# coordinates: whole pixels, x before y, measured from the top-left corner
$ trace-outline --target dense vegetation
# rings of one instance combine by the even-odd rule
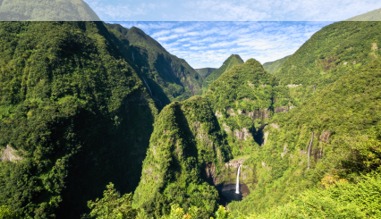
[[[210,75],[213,71],[218,70],[215,68],[203,68],[199,69],[195,69],[197,72],[203,79]]]
[[[381,82],[377,79],[381,76],[379,71],[381,63],[375,63],[362,69],[355,74],[350,73],[342,77],[336,82],[326,87],[323,91],[312,98],[304,105],[299,107],[284,115],[276,115],[272,121],[272,125],[265,129],[269,133],[267,143],[245,163],[256,170],[257,182],[255,188],[249,196],[240,203],[231,204],[231,210],[245,214],[264,211],[268,208],[289,202],[292,196],[304,190],[317,187],[322,187],[342,181],[355,182],[359,180],[359,174],[378,170],[381,163],[380,136],[381,113],[380,97]]]
[[[0,22],[1,67],[0,82],[0,144],[2,151],[6,148],[13,148],[13,154],[21,159],[0,162],[0,205],[19,217],[45,218],[54,215],[59,205],[59,215],[69,217],[77,216],[86,206],[86,201],[99,196],[107,183],[111,181],[123,192],[132,191],[137,185],[140,175],[139,165],[144,158],[156,110],[141,81],[127,62],[122,59],[115,47],[107,41],[110,34],[102,23],[85,22]]]
[[[171,104],[163,109],[155,123],[155,128],[150,141],[150,147],[143,165],[142,177],[139,186],[136,190],[134,196],[134,205],[138,208],[144,208],[146,212],[157,217],[170,213],[170,206],[177,204],[183,209],[188,210],[193,207],[199,208],[199,217],[204,218],[209,218],[217,208],[218,194],[216,189],[207,182],[212,182],[222,169],[224,163],[231,157],[229,149],[223,137],[217,121],[209,104],[206,99],[199,97],[195,97],[180,104],[176,102]]]
[[[196,71],[184,60],[170,54],[157,42],[141,30],[135,27],[127,29],[117,24],[113,25],[109,24],[108,26],[122,42],[122,43],[118,45],[124,56],[134,68],[147,87],[150,93],[158,104],[159,108],[165,107],[170,101],[179,100],[183,100],[201,92],[202,79]]]
[[[380,52],[378,48],[381,42],[381,37],[379,33],[381,29],[381,22],[353,22],[345,21],[335,23],[325,27],[320,31],[313,35],[294,55],[290,56],[280,68],[274,74],[280,81],[282,85],[287,85],[292,89],[291,93],[294,97],[297,103],[301,103],[306,100],[316,91],[335,81],[343,75],[349,72],[357,72],[361,66],[366,65],[374,60],[379,59]]]
[[[380,24],[376,22],[340,22],[327,26],[317,33],[293,55],[268,65],[269,73],[254,58],[244,62],[238,55],[232,55],[218,70],[200,75],[184,61],[171,55],[159,44],[137,28],[126,29],[118,25],[106,25],[100,22],[0,22],[0,218],[217,218],[380,218],[381,124],[381,95]],[[241,202],[232,202],[225,207],[220,206],[221,194],[218,185],[234,182],[236,171],[234,163],[242,164],[241,181],[248,186],[250,193]],[[192,96],[199,93],[205,76],[204,95]]]
[[[278,82],[274,77],[265,71],[260,63],[254,59],[250,59],[246,63],[232,67],[231,69],[225,72],[215,81],[211,85],[205,95],[211,100],[213,107],[215,113],[218,117],[220,124],[228,135],[229,144],[235,156],[247,154],[250,151],[263,143],[263,135],[262,130],[265,125],[274,112],[278,111],[287,110],[291,101],[288,97],[288,89],[277,86]]]
[[[263,67],[267,72],[273,74],[271,73],[277,72],[282,65],[287,59],[290,56],[287,56],[283,58],[275,61],[269,62],[264,63],[263,66]]]
[[[216,80],[226,71],[230,69],[236,65],[242,64],[244,62],[240,56],[235,54],[232,54],[228,59],[224,61],[223,65],[219,68],[210,73],[207,77],[204,78],[204,81],[202,85],[203,86],[203,90],[206,90],[211,83]]]

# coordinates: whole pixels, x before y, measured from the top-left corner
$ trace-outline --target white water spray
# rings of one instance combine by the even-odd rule
[[[238,194],[240,194],[239,189],[239,174],[240,176],[241,165],[239,165],[237,174],[236,183],[236,189],[235,193]]]

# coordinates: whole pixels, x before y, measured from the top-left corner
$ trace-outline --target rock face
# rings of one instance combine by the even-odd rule
[[[225,168],[234,168],[238,169],[238,167],[244,163],[245,159],[235,159],[230,161],[226,163],[225,164]]]
[[[12,162],[16,162],[20,160],[22,160],[22,158],[17,154],[17,150],[16,150],[12,147],[9,145],[8,144],[4,150],[3,150],[1,154],[0,161],[4,161],[3,162],[7,161]]]
[[[267,119],[270,117],[270,112],[271,114],[270,110],[266,109],[258,109],[260,110],[256,110],[251,112],[245,113],[246,112],[242,113],[245,114],[251,118],[255,120],[256,119],[258,119],[262,120]]]
[[[255,180],[254,178],[253,171],[252,167],[248,165],[245,165],[246,158],[237,158],[239,159],[230,160],[229,162],[225,163],[224,168],[221,175],[218,179],[217,184],[220,185],[227,185],[231,184],[235,185],[236,181],[237,173],[239,166],[241,166],[240,177],[240,184],[244,184],[248,186],[252,185]]]
[[[217,178],[217,174],[216,167],[214,163],[208,163],[207,165],[206,163],[205,169],[205,173],[206,177],[209,182],[210,183],[214,185],[216,185],[218,180]]]
[[[249,138],[253,136],[251,134],[247,128],[243,128],[242,130],[234,130],[234,135],[237,139],[242,140],[247,140]]]

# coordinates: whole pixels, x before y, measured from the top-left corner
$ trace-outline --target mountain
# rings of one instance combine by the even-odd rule
[[[291,88],[295,98],[299,104],[301,103],[314,93],[322,89],[327,85],[335,81],[342,76],[372,62],[374,60],[379,59],[380,52],[379,47],[381,41],[381,37],[379,33],[381,29],[381,22],[364,22],[344,21],[332,24],[323,28],[316,33],[291,56],[286,60],[274,74],[279,79],[281,84],[289,86]]]
[[[142,179],[134,195],[135,208],[143,208],[152,216],[159,217],[181,211],[185,215],[190,214],[204,204],[207,208],[201,208],[205,216],[211,216],[210,207],[216,208],[213,188],[223,187],[219,192],[220,197],[224,196],[224,186],[234,184],[238,166],[240,167],[241,183],[249,189],[242,201],[229,203],[227,207],[231,218],[246,217],[250,218],[293,217],[347,217],[352,214],[360,217],[376,217],[381,213],[372,200],[380,200],[371,192],[378,191],[379,173],[381,166],[381,137],[380,73],[381,62],[379,58],[378,37],[379,24],[375,22],[338,22],[325,27],[314,35],[293,55],[287,58],[273,74],[267,73],[258,61],[251,59],[243,64],[236,65],[224,72],[210,84],[202,96],[171,105],[160,113],[161,121],[154,124],[154,134],[151,139],[148,154],[143,166]],[[211,120],[222,134],[215,140],[215,146],[222,146],[233,155],[224,165],[208,160],[213,165],[218,167],[216,171],[204,170],[195,175],[204,176],[209,172],[214,173],[211,181],[191,175],[185,166],[190,166],[198,172],[201,167],[193,164],[186,165],[185,158],[192,157],[199,161],[199,156],[184,155],[185,142],[197,142],[201,139],[216,139],[215,134],[210,131],[199,131],[198,127],[210,127]],[[205,193],[200,200],[195,200],[189,192],[198,187],[206,181],[209,185],[211,193]],[[192,185],[193,178],[200,180],[201,184]],[[330,202],[316,201],[320,195]],[[185,115],[186,120],[181,120],[176,115]],[[219,150],[213,149],[205,154],[215,153]],[[188,104],[190,108],[184,108],[182,104]],[[203,115],[195,120],[190,118],[197,118],[198,114]],[[189,103],[196,101],[198,106]]]
[[[272,62],[267,62],[263,64],[264,69],[268,72],[272,74],[273,73],[279,70],[280,66],[287,60],[289,56],[287,56],[285,57],[280,59]]]
[[[19,218],[45,218],[49,217],[68,218],[79,218],[80,214],[85,212],[87,201],[100,196],[105,187],[111,180],[122,193],[133,191],[139,181],[141,170],[141,163],[145,156],[152,130],[152,125],[157,112],[155,105],[143,83],[136,72],[124,59],[115,44],[110,40],[113,36],[101,22],[0,22],[1,57],[0,64],[2,70],[0,76],[0,128],[0,206]]]
[[[379,70],[381,62],[378,61],[349,72],[341,77],[335,82],[327,86],[323,90],[312,97],[304,104],[292,110],[286,114],[278,114],[264,130],[267,134],[267,141],[257,153],[244,164],[254,169],[257,182],[246,199],[239,203],[233,203],[228,207],[236,214],[259,214],[270,215],[280,206],[301,205],[290,197],[298,197],[299,200],[310,200],[319,194],[324,193],[324,189],[340,186],[350,187],[354,191],[367,193],[373,190],[370,186],[368,191],[360,188],[364,174],[374,173],[370,177],[364,179],[374,182],[379,180],[379,173],[381,166],[381,140],[381,116],[380,112],[381,102],[377,101],[380,97],[381,82],[377,79],[381,76]],[[348,204],[352,201],[341,197],[330,197],[326,194],[324,195],[333,202],[327,203],[318,202],[308,208],[311,212],[305,214],[315,217],[326,216],[333,211],[338,210],[339,215],[350,214],[348,210],[334,205],[335,201]],[[377,217],[381,212],[377,210],[372,213],[372,204],[357,200],[355,201],[363,203],[352,210],[358,213],[362,212],[367,217]],[[290,208],[289,211],[285,211],[280,215],[296,215]],[[316,206],[324,206],[325,210],[315,211]],[[298,195],[305,191],[300,199]]]
[[[216,68],[202,68],[200,69],[195,69],[199,75],[203,78],[205,78],[211,74],[212,72],[216,70]]]
[[[157,218],[170,213],[170,205],[178,205],[184,209],[198,208],[198,217],[203,218],[209,218],[217,208],[217,204],[219,199],[217,190],[212,184],[218,174],[222,171],[224,164],[231,156],[228,145],[224,139],[223,134],[207,99],[200,97],[193,97],[181,103],[175,102],[165,107],[159,115],[154,125],[154,131],[151,137],[148,153],[143,165],[142,178],[134,194],[134,204],[136,209],[143,209],[151,216]]]
[[[0,20],[3,21],[100,21],[99,17],[95,14],[93,10],[87,5],[87,3],[81,0],[67,0],[69,1],[51,0],[28,1],[22,0],[2,0],[0,3]]]
[[[289,88],[289,94],[296,107],[286,113],[276,114],[263,129],[265,141],[261,148],[250,155],[244,163],[247,169],[254,170],[255,179],[249,195],[241,202],[232,202],[228,207],[234,217],[244,214],[251,218],[263,218],[306,217],[319,218],[330,217],[345,218],[355,214],[360,218],[377,218],[381,212],[372,207],[374,196],[369,195],[378,187],[361,187],[370,182],[375,183],[379,181],[381,149],[380,133],[381,115],[378,111],[381,107],[379,90],[381,85],[379,78],[380,61],[378,46],[380,41],[379,34],[380,26],[379,22],[352,22],[346,21],[335,23],[323,28],[315,34],[294,54],[288,58],[273,75],[280,81],[280,86]],[[358,203],[353,209],[351,203]],[[318,197],[319,201],[311,201]]]
[[[348,21],[381,21],[381,9],[378,9],[374,10],[364,14],[356,16],[347,20]]]
[[[284,87],[278,86],[278,82],[275,77],[265,71],[262,65],[254,59],[250,59],[243,64],[235,66],[226,71],[215,81],[211,84],[205,94],[209,98],[212,103],[214,111],[217,116],[220,123],[228,135],[229,143],[235,156],[247,154],[254,148],[261,145],[264,139],[262,131],[263,128],[274,113],[288,111],[292,105],[292,101],[288,96],[288,88]]]
[[[257,141],[263,141],[261,131],[276,109],[285,109],[283,103],[289,104],[289,100],[285,95],[284,89],[277,88],[275,77],[265,72],[258,60],[250,59],[246,63],[236,66],[225,72],[215,81],[211,84],[209,90],[202,96],[196,96],[180,103],[176,102],[169,105],[161,111],[154,125],[154,131],[151,137],[148,153],[143,165],[142,178],[134,194],[133,206],[137,209],[144,209],[151,216],[158,218],[171,212],[170,206],[178,206],[188,211],[193,208],[198,209],[198,215],[202,218],[209,218],[217,209],[217,205],[220,201],[221,190],[216,191],[219,186],[232,182],[231,173],[235,174],[235,169],[230,168],[227,162],[234,156],[244,155],[257,150],[262,143]]]
[[[202,77],[184,61],[170,54],[157,42],[137,28],[126,29],[119,25],[111,25],[100,22],[0,22],[0,218],[211,218],[381,218],[379,190],[381,179],[381,71],[379,22],[345,22],[333,23],[317,32],[294,54],[285,59],[266,66],[275,71],[269,74],[256,59],[249,59],[244,63],[238,55],[232,55],[223,66],[210,74],[201,94]],[[236,195],[236,180],[240,184]]]
[[[201,93],[202,77],[184,60],[170,54],[156,41],[139,29],[135,27],[128,29],[116,24],[109,24],[108,27],[122,42],[119,46],[124,55],[138,73],[140,77],[149,89],[149,92],[158,103],[160,108],[161,108],[173,100],[183,100],[193,95]]]
[[[242,58],[239,55],[233,54],[226,60],[224,62],[222,66],[211,73],[205,78],[203,83],[202,85],[204,90],[206,90],[209,85],[214,81],[220,77],[220,75],[234,66],[240,64],[244,63],[243,62]]]

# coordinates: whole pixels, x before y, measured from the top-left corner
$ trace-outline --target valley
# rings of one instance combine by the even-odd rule
[[[381,50],[381,21],[351,21],[347,20],[329,24],[314,34],[294,53],[282,59],[262,64],[255,57],[245,60],[238,54],[230,54],[219,68],[209,67],[195,70],[187,61],[168,52],[164,46],[137,27],[127,28],[119,24],[110,24],[100,21],[36,21],[0,22],[0,218],[213,218],[217,219],[242,218],[381,218]],[[364,14],[364,18],[373,17],[376,12]]]

